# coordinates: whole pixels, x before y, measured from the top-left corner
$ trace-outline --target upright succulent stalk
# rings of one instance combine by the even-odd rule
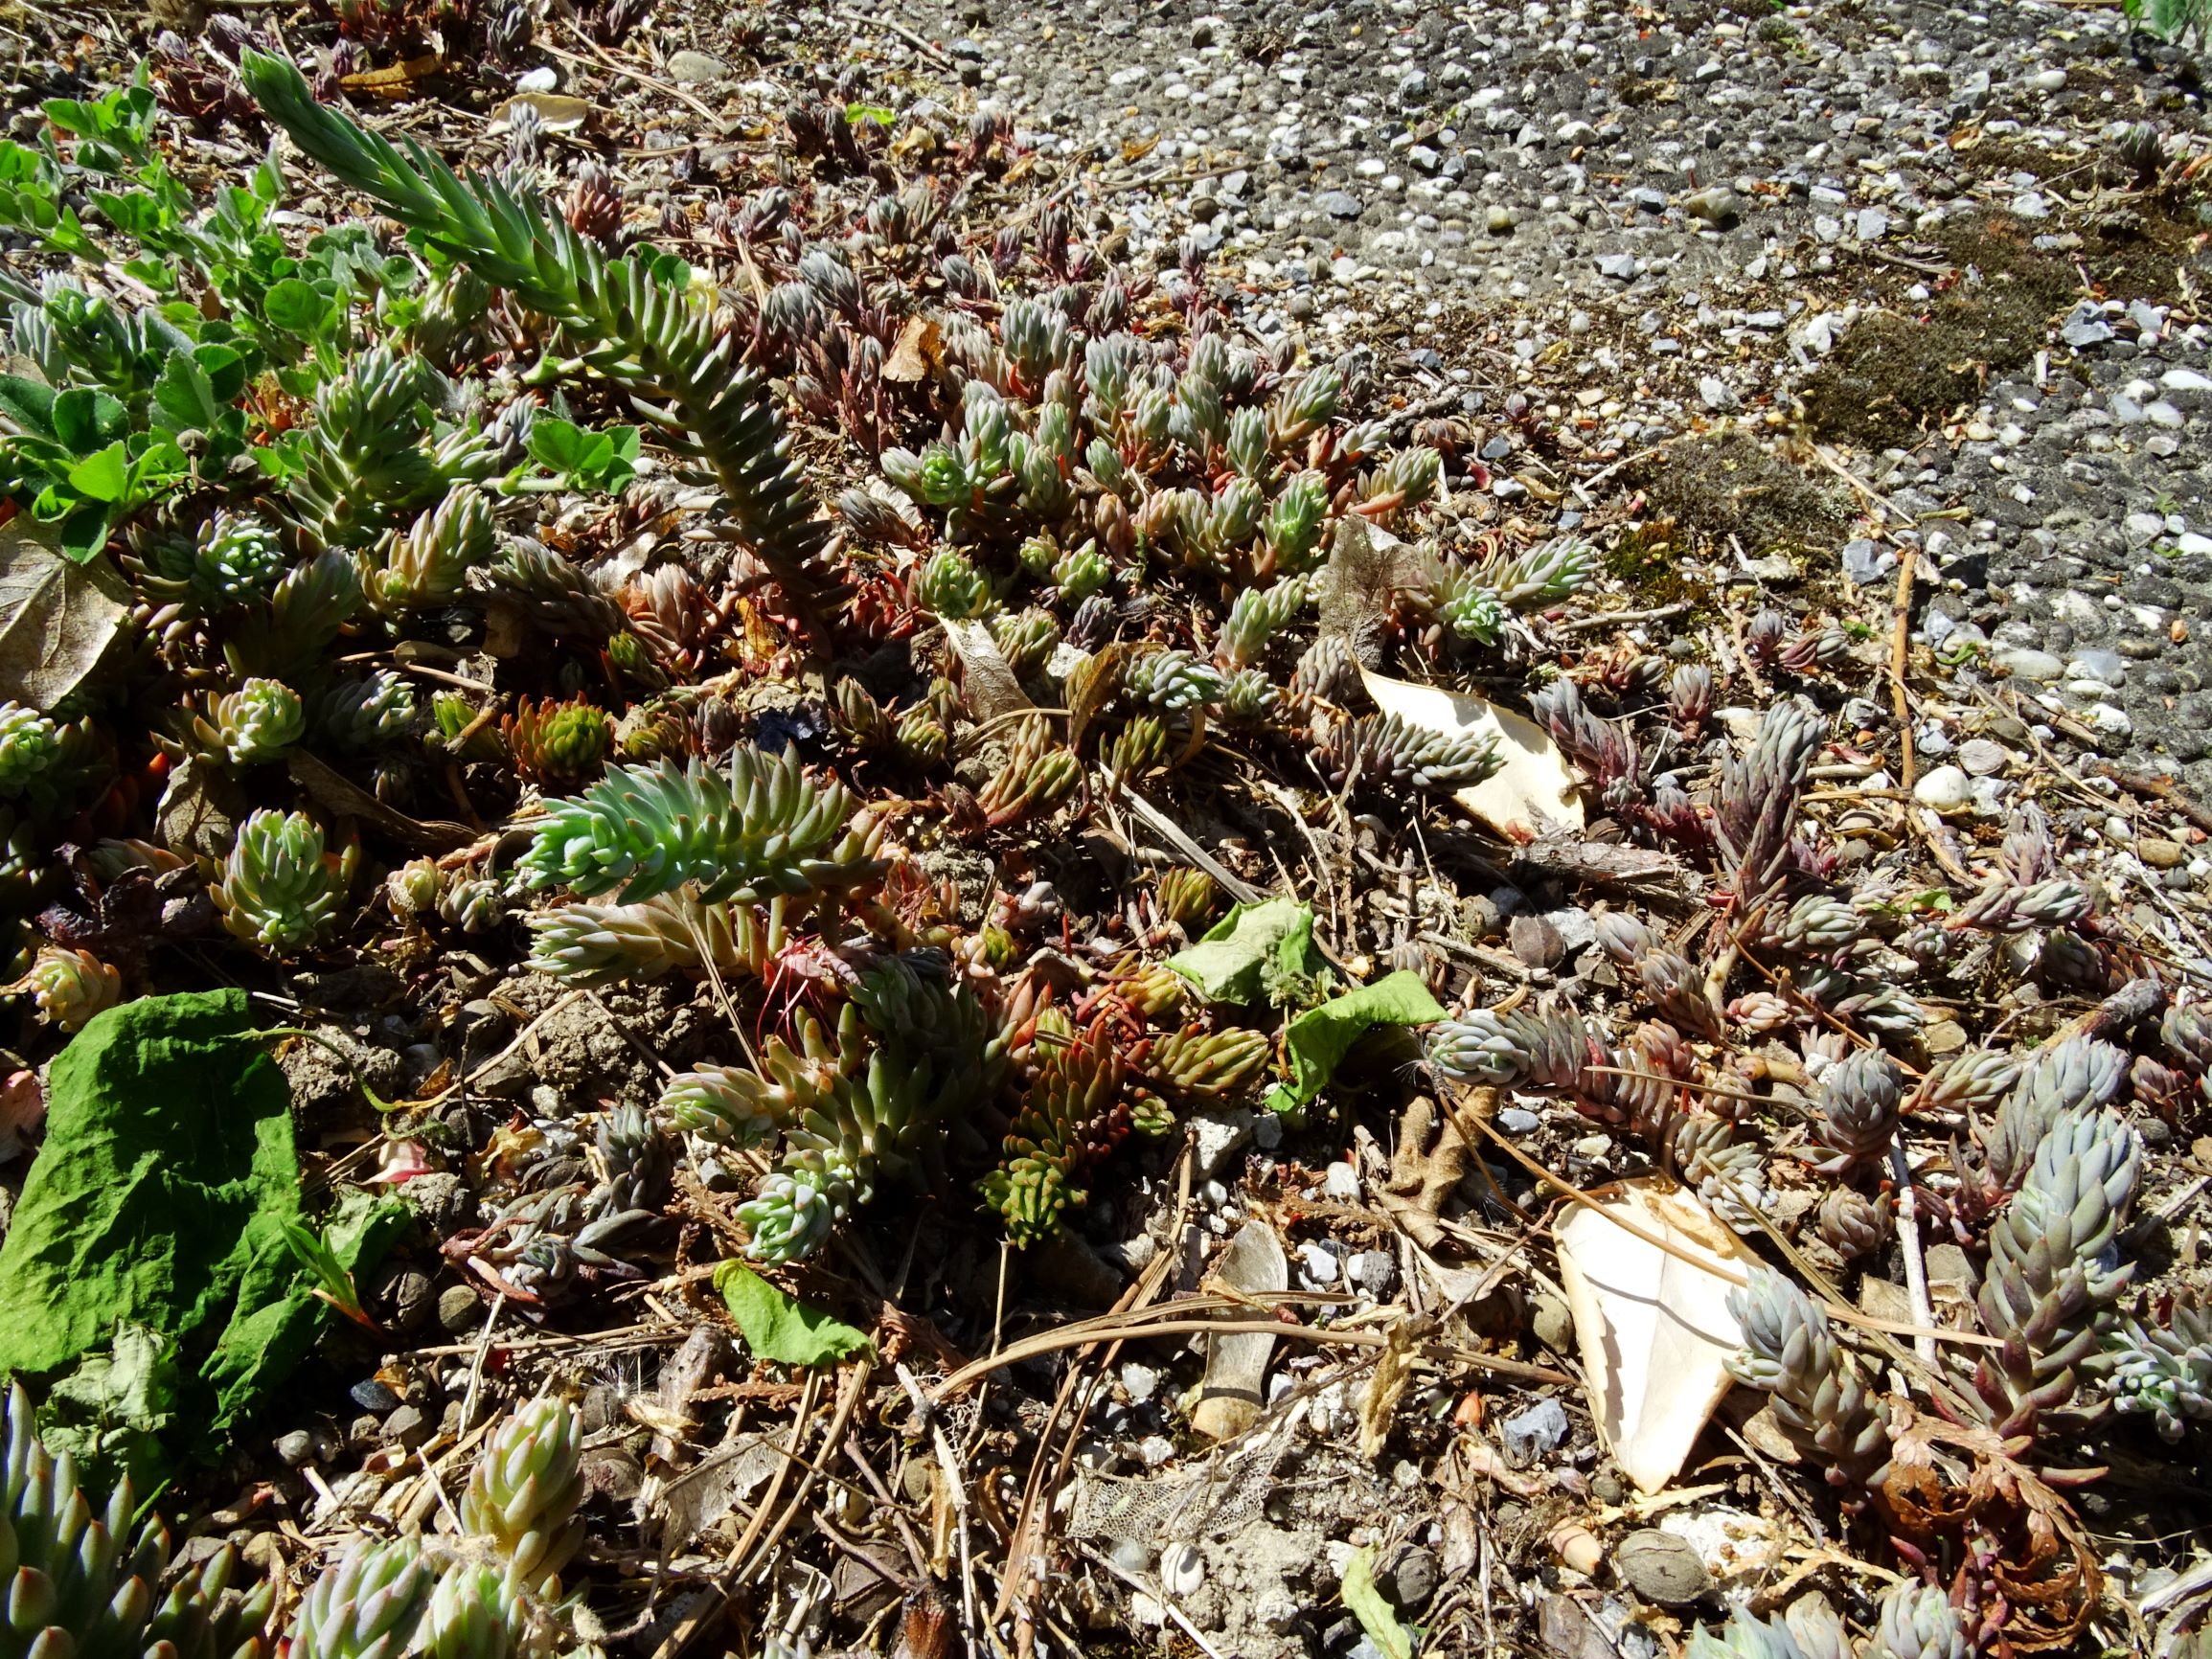
[[[1867,1659],[1972,1659],[1976,1648],[1945,1590],[1933,1585],[1908,1582],[1895,1586],[1882,1599],[1875,1639],[1866,1651]]]
[[[1727,1363],[1738,1380],[1768,1392],[1776,1423],[1811,1463],[1822,1467],[1829,1483],[1850,1493],[1867,1485],[1888,1460],[1887,1411],[1833,1335],[1827,1317],[1792,1282],[1765,1267],[1752,1266],[1748,1285],[1729,1292],[1728,1305],[1742,1326],[1745,1347]]]
[[[2116,1239],[2141,1176],[2141,1145],[2127,1125],[2111,1111],[2072,1109],[2062,1114],[2039,1145],[2027,1178],[1990,1232],[1990,1261],[1977,1299],[1983,1326],[2004,1345],[1979,1362],[1975,1378],[1980,1394],[1999,1415],[1998,1432],[2008,1437],[2031,1431],[2039,1413],[2065,1405],[2077,1392],[2081,1368],[2094,1360],[2117,1298],[2132,1277],[2134,1264],[2118,1261]]]
[[[1717,1632],[1701,1625],[1694,1630],[1686,1648],[1688,1659],[1811,1659],[1780,1617],[1763,1620],[1738,1607]]]
[[[458,1509],[463,1529],[470,1535],[492,1542],[506,1560],[510,1580],[536,1590],[555,1579],[583,1541],[583,1521],[576,1514],[583,1493],[580,1461],[582,1429],[580,1413],[568,1402],[540,1397],[518,1409],[495,1429],[474,1468]]]
[[[169,1563],[169,1540],[158,1515],[140,1517],[126,1478],[101,1503],[80,1487],[70,1455],[51,1456],[34,1427],[32,1406],[20,1388],[11,1385],[0,1419],[5,1459],[0,1462],[0,1655],[19,1659],[260,1659],[273,1594],[265,1584],[243,1596],[227,1588],[236,1558],[227,1547],[163,1595],[158,1588]]]
[[[1085,1194],[1075,1186],[1085,1166],[1108,1154],[1129,1132],[1131,1118],[1124,1094],[1122,1062],[1103,1022],[1067,1042],[1043,1048],[1038,1077],[1006,1137],[1000,1166],[985,1177],[980,1188],[985,1201],[1003,1216],[1012,1242],[1023,1247],[1055,1235],[1066,1209],[1083,1204]]]
[[[1821,1117],[1814,1131],[1831,1155],[1816,1166],[1825,1172],[1837,1175],[1884,1154],[1896,1133],[1903,1101],[1904,1076],[1888,1056],[1879,1049],[1859,1050],[1833,1065],[1820,1079],[1819,1102]]]
[[[1813,760],[1825,739],[1825,722],[1809,705],[1789,699],[1768,708],[1750,752],[1723,763],[1714,828],[1732,877],[1737,909],[1747,912],[1775,891],[1786,874],[1790,842],[1799,800]]]

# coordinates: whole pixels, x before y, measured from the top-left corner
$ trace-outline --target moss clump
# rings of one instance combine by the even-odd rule
[[[1633,480],[1643,492],[1652,518],[1674,524],[1673,542],[1698,548],[1722,547],[1732,534],[1748,556],[1821,550],[1837,545],[1851,515],[1836,492],[1745,435],[1730,432],[1679,442],[1639,470]],[[1636,557],[1673,569],[1677,551],[1670,547],[1655,555],[1639,553]],[[1653,568],[1646,580],[1664,580],[1664,572]],[[1629,571],[1614,571],[1625,580],[1635,580]]]
[[[1925,424],[1976,395],[1987,370],[2010,370],[2028,361],[2044,341],[2048,318],[2070,300],[2078,284],[2066,260],[2034,250],[2025,230],[1993,217],[1950,228],[1941,242],[1957,274],[1921,319],[1881,312],[1857,325],[1809,381],[1802,396],[1808,422],[1813,432],[1874,446],[1906,441]]]

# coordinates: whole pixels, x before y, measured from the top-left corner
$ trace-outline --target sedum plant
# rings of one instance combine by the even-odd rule
[[[1727,1363],[1737,1379],[1768,1393],[1776,1424],[1812,1463],[1823,1468],[1830,1484],[1850,1491],[1867,1485],[1888,1459],[1887,1410],[1833,1335],[1826,1313],[1788,1278],[1754,1264],[1747,1286],[1729,1291],[1727,1302],[1743,1329],[1745,1348]]]
[[[504,717],[501,731],[517,770],[529,781],[557,787],[573,786],[597,774],[615,747],[615,724],[604,711],[580,699],[564,703],[524,699],[515,712]]]
[[[299,693],[279,680],[255,677],[216,700],[210,717],[195,723],[195,735],[204,746],[238,766],[260,764],[279,759],[307,735],[307,712]]]
[[[127,1477],[103,1499],[81,1488],[69,1454],[51,1455],[34,1428],[31,1404],[21,1388],[11,1383],[0,1418],[0,1564],[7,1568],[6,1595],[0,1602],[0,1654],[18,1659],[261,1659],[274,1593],[266,1583],[243,1594],[228,1587],[237,1558],[228,1546],[163,1590],[170,1560],[169,1536],[158,1516],[140,1511]]]
[[[565,364],[604,379],[666,434],[672,445],[703,461],[717,476],[735,530],[753,547],[797,606],[812,609],[825,595],[824,580],[810,564],[825,546],[829,522],[815,518],[779,417],[759,375],[737,360],[738,341],[724,323],[718,296],[692,284],[681,270],[636,255],[613,261],[536,198],[487,176],[463,179],[410,138],[401,148],[317,102],[300,71],[284,59],[249,49],[239,56],[239,76],[266,115],[323,167],[440,251],[555,323]]]
[[[579,797],[555,803],[519,867],[534,887],[562,885],[586,898],[620,889],[623,903],[646,899],[695,882],[701,899],[758,902],[777,895],[846,890],[872,881],[880,872],[881,825],[841,783],[809,778],[792,750],[778,758],[742,743],[732,747],[725,769],[663,761],[654,766],[618,766]]]
[[[50,717],[11,701],[0,701],[0,798],[30,800],[43,796],[47,781],[61,761],[62,744],[59,730]]]
[[[763,904],[699,900],[678,891],[634,904],[574,903],[528,917],[534,946],[526,966],[579,985],[599,986],[624,980],[648,981],[678,969],[713,968],[722,973],[763,977],[792,939],[792,927],[804,913],[804,903],[779,896]]]
[[[49,944],[39,950],[25,977],[7,989],[31,994],[41,1018],[66,1032],[79,1031],[94,1016],[118,1003],[123,995],[119,970],[85,951]]]
[[[518,1408],[495,1428],[473,1468],[458,1508],[464,1533],[494,1545],[510,1580],[550,1597],[558,1594],[558,1576],[582,1545],[585,1526],[578,1511],[583,1492],[581,1466],[582,1418],[573,1403],[541,1397]]]
[[[240,828],[212,894],[227,929],[238,938],[278,956],[289,956],[309,947],[326,932],[353,880],[359,861],[359,847],[351,844],[341,855],[327,854],[323,830],[304,813],[256,809]]]
[[[2212,1307],[2192,1290],[2176,1295],[2167,1323],[2160,1326],[2145,1318],[2130,1317],[2108,1340],[2108,1389],[2119,1412],[2150,1416],[2162,1439],[2178,1443],[2189,1420],[2212,1420]]]
[[[1102,1020],[1087,1031],[1041,1047],[1038,1073],[1006,1136],[999,1166],[985,1176],[979,1188],[985,1202],[1003,1216],[1010,1240],[1023,1248],[1056,1235],[1066,1210],[1083,1204],[1086,1195],[1077,1185],[1085,1168],[1106,1157],[1130,1131],[1130,1108],[1125,1096],[1123,1063]]]
[[[2009,1436],[2031,1431],[2040,1413],[2064,1407],[2075,1397],[2083,1370],[2097,1363],[2102,1339],[2112,1324],[2111,1307],[2133,1276],[2133,1264],[2118,1261],[2117,1238],[2141,1176],[2141,1147],[2133,1131],[2110,1110],[2072,1108],[2062,1113],[2041,1140],[2026,1178],[1990,1232],[1990,1261],[1976,1300],[1984,1328],[2004,1344],[1977,1364],[1975,1385],[1997,1417],[1997,1432]]]

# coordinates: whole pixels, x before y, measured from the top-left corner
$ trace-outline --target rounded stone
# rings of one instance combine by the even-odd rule
[[[2013,758],[2003,746],[1987,738],[1973,738],[1961,744],[1957,753],[1958,763],[1969,773],[1977,778],[1998,774],[2009,765]]]
[[[1931,770],[1919,779],[1914,787],[1914,798],[1920,803],[1941,811],[1956,810],[1966,806],[1971,799],[1971,784],[1966,772],[1957,765],[1944,765]]]
[[[457,1284],[446,1287],[439,1296],[437,1307],[439,1321],[446,1330],[457,1333],[474,1330],[483,1321],[483,1302],[469,1286]]]
[[[1612,1563],[1623,1581],[1644,1600],[1665,1606],[1677,1606],[1697,1601],[1712,1588],[1712,1578],[1694,1547],[1677,1535],[1653,1528],[1630,1534],[1612,1552]]]

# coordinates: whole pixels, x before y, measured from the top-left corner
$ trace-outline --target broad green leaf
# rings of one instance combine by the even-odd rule
[[[1347,1562],[1341,1576],[1341,1595],[1345,1607],[1352,1612],[1371,1643],[1387,1659],[1412,1659],[1415,1650],[1412,1634],[1404,1628],[1376,1584],[1372,1572],[1376,1551],[1372,1545],[1356,1550]]]
[[[70,1453],[80,1477],[105,1488],[128,1475],[136,1491],[148,1494],[159,1487],[171,1462],[159,1439],[175,1422],[182,1381],[172,1343],[148,1327],[125,1321],[117,1327],[111,1349],[87,1354],[74,1371],[56,1383],[36,1412],[39,1433],[51,1454]]]
[[[243,355],[231,346],[216,343],[205,343],[194,349],[193,359],[207,375],[212,395],[217,404],[227,406],[243,394],[247,374]]]
[[[69,472],[67,482],[80,495],[93,501],[109,504],[122,502],[130,490],[132,467],[125,443],[117,442],[79,462]]]
[[[554,471],[566,474],[578,471],[589,449],[591,435],[579,425],[558,418],[540,415],[532,422],[527,446],[532,457]]]
[[[58,549],[63,557],[78,566],[92,566],[103,551],[117,516],[107,505],[89,501],[61,516],[58,534]]]
[[[331,311],[331,302],[309,283],[295,278],[279,282],[270,288],[263,302],[263,314],[273,326],[301,336],[311,338],[321,330]]]
[[[1284,1034],[1291,1077],[1290,1083],[1271,1086],[1265,1100],[1269,1109],[1279,1113],[1293,1113],[1311,1102],[1324,1087],[1346,1054],[1375,1025],[1414,1026],[1443,1019],[1446,1015],[1417,973],[1402,970],[1370,985],[1358,987],[1292,1018]]]
[[[21,432],[46,439],[56,439],[53,417],[56,395],[45,383],[13,374],[0,374],[0,416]]]
[[[217,418],[221,407],[215,396],[208,375],[193,358],[173,354],[165,361],[153,391],[154,402],[172,429],[203,428]]]
[[[75,455],[88,456],[120,438],[128,428],[128,411],[121,401],[108,394],[79,386],[63,391],[55,397],[51,410],[53,436]]]
[[[775,1363],[796,1366],[817,1366],[832,1363],[867,1346],[867,1334],[800,1303],[738,1261],[726,1261],[716,1269],[714,1280],[755,1355]]]
[[[310,1348],[328,1316],[283,1239],[284,1225],[301,1217],[301,1187],[286,1082],[249,1027],[245,993],[226,990],[137,999],[95,1016],[53,1063],[45,1140],[29,1172],[0,1256],[0,1374],[56,1372],[108,1343],[119,1320],[149,1327],[174,1345],[186,1381],[188,1418],[195,1432],[226,1432],[255,1409]],[[356,1275],[375,1262],[408,1220],[405,1205],[351,1192],[323,1235],[341,1266]]]
[[[1250,1003],[1261,999],[1271,970],[1287,974],[1317,974],[1327,966],[1312,943],[1312,909],[1286,897],[1252,904],[1239,903],[1197,943],[1170,959],[1167,966],[1196,986],[1210,1002]]]
[[[150,242],[162,237],[171,227],[171,216],[161,202],[149,192],[137,191],[121,193],[94,193],[92,202],[120,231],[143,242]]]

